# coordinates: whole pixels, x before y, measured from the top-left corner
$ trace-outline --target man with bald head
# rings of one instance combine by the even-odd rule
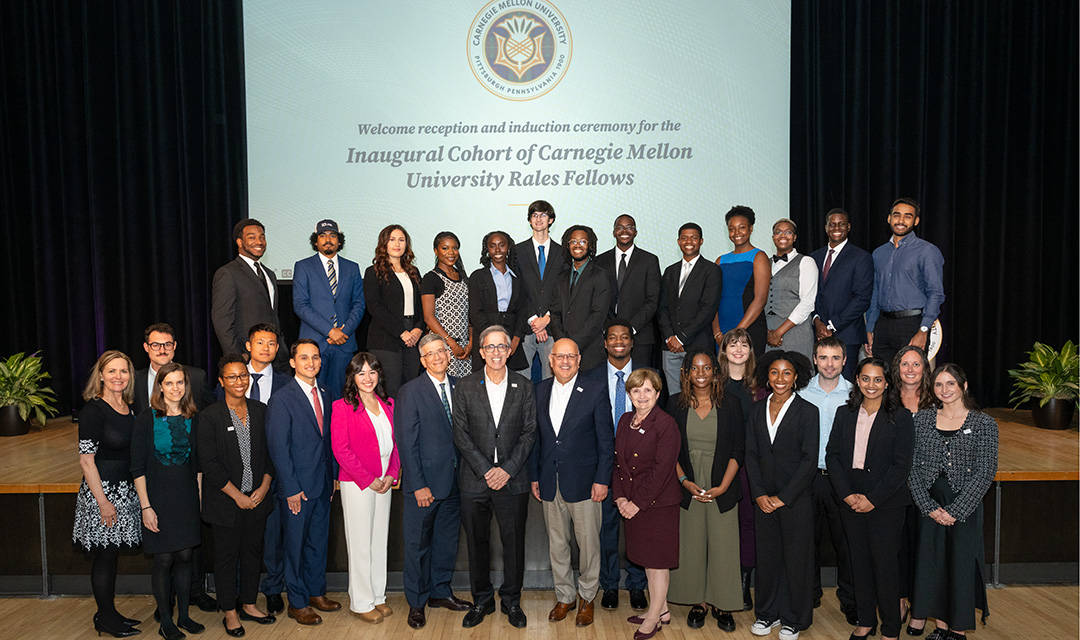
[[[614,456],[614,430],[606,383],[603,379],[578,375],[581,359],[578,346],[572,339],[566,338],[555,341],[548,361],[554,376],[536,384],[537,438],[530,460],[533,496],[542,502],[549,543],[549,552],[557,601],[549,616],[549,621],[562,621],[572,609],[578,608],[575,624],[581,628],[593,622],[595,597],[598,591],[601,560],[600,530],[602,522],[601,504],[608,494]],[[579,585],[574,588],[570,540],[571,530],[579,548]]]

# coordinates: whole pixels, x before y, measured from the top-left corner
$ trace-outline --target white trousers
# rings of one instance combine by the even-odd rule
[[[374,609],[376,604],[383,604],[386,600],[388,534],[391,503],[391,492],[380,494],[370,489],[361,489],[352,481],[341,481],[340,486],[349,569],[349,585],[350,609],[357,613],[365,613]]]

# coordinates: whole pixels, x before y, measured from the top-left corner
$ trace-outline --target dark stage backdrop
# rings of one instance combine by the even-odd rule
[[[234,257],[230,227],[246,214],[246,196],[241,9],[239,0],[53,2],[6,0],[0,7],[0,355],[41,349],[65,410],[69,409],[97,355],[107,347],[128,350],[142,367],[141,333],[146,324],[163,319],[178,328],[178,361],[206,366],[218,353],[209,318],[210,280],[215,269]],[[946,357],[965,365],[982,402],[1002,405],[1009,394],[1004,372],[1038,339],[1057,345],[1077,334],[1077,8],[1075,2],[803,1],[792,3],[791,215],[802,225],[801,251],[823,244],[824,212],[839,205],[852,212],[854,242],[870,249],[887,239],[884,217],[897,194],[911,194],[925,205],[919,233],[939,245],[946,257]]]
[[[791,217],[806,225],[799,237],[801,251],[824,245],[825,212],[843,206],[852,217],[852,241],[871,251],[890,237],[884,220],[895,197],[909,195],[920,201],[923,211],[917,234],[939,246],[945,257],[944,346],[938,362],[954,361],[964,367],[978,399],[989,406],[1006,404],[1011,387],[1005,371],[1024,359],[1036,340],[1058,347],[1078,335],[1078,75],[1078,6],[1075,0],[1004,2],[925,0],[802,0],[792,3],[791,158]]]

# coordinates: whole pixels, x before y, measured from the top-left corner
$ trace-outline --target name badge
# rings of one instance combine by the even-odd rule
[[[578,387],[575,389],[579,392],[583,392],[583,388],[579,387]]]
[[[638,430],[640,434],[644,434],[645,432],[645,430],[640,428]]]
[[[515,383],[511,383],[511,387],[513,388],[517,388],[519,386]]]
[[[973,431],[969,428],[967,428],[963,430],[964,435],[965,434],[971,434],[972,432]]]
[[[236,430],[235,429],[233,426],[229,426],[227,429],[228,432],[232,432]]]

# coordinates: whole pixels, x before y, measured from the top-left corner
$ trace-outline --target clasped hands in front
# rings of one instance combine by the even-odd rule
[[[867,513],[873,510],[876,507],[862,494],[851,494],[844,499],[844,502],[854,511],[857,513]]]
[[[710,489],[706,490],[697,485],[694,481],[688,479],[683,482],[684,488],[690,493],[692,498],[697,501],[703,503],[710,503],[716,498],[724,492],[718,487],[714,487]]]
[[[784,502],[776,496],[766,496],[758,496],[755,501],[759,508],[766,514],[770,514],[780,508],[785,506]]]

